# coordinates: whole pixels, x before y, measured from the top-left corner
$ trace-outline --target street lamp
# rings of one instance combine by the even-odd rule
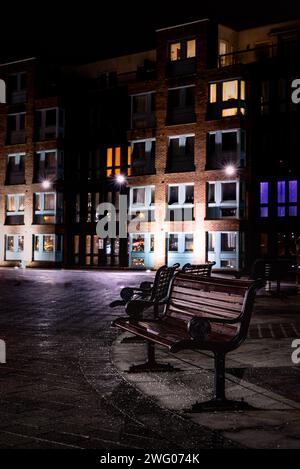
[[[51,182],[48,180],[44,180],[42,183],[43,190],[44,189],[50,189],[51,185]]]
[[[224,169],[227,176],[232,176],[236,174],[236,167],[234,165],[230,164],[226,166],[225,167]]]
[[[126,180],[126,177],[122,174],[120,174],[116,176],[116,182],[120,185],[121,185],[125,184]]]

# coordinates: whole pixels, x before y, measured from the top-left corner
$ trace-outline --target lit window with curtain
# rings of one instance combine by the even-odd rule
[[[292,216],[297,216],[298,212],[298,206],[297,208],[298,200],[298,180],[292,180],[290,181],[277,181],[277,216],[280,217]]]
[[[261,182],[260,185],[260,217],[264,218],[267,217],[268,217],[269,213],[269,183],[267,182]]]

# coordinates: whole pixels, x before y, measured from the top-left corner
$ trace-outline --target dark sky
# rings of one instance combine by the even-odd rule
[[[11,6],[1,7],[0,30],[0,59],[4,60],[41,54],[70,61],[87,61],[154,47],[155,41],[154,29],[208,17],[213,18],[239,29],[246,27],[300,17],[300,2],[289,0],[283,2],[256,0],[245,1],[225,0],[221,2],[196,0],[169,1],[165,0],[116,2],[111,0],[101,0],[74,2],[44,0],[37,2],[23,2],[18,4],[11,2]]]

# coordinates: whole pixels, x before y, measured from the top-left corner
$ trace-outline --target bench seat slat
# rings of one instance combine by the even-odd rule
[[[174,288],[179,288],[177,287],[186,288],[189,290],[193,289],[197,291],[201,290],[206,291],[215,291],[219,293],[223,292],[227,294],[230,292],[234,295],[243,297],[247,289],[245,287],[237,285],[228,285],[225,283],[219,283],[211,284],[203,281],[208,278],[197,277],[199,278],[199,282],[196,282],[194,278],[183,279],[181,278],[174,286]]]
[[[181,286],[175,285],[172,293],[176,293],[190,296],[194,296],[200,298],[207,298],[208,294],[213,299],[227,302],[230,304],[235,304],[242,305],[244,296],[238,295],[228,294],[224,295],[224,292],[221,293],[217,291],[213,290],[195,289],[186,288]]]
[[[190,339],[186,331],[184,335],[181,331],[176,332],[173,327],[161,321],[141,321],[137,323],[133,323],[125,318],[118,318],[115,323],[115,325],[126,331],[133,333],[169,348],[183,341],[193,343],[194,341]],[[225,330],[224,329],[220,330],[217,329],[212,331],[206,341],[214,343],[223,342],[229,342],[235,336],[235,331]]]
[[[192,303],[183,303],[175,302],[171,301],[168,308],[167,315],[175,316],[184,321],[190,320],[189,319],[194,316],[207,317],[223,318],[228,319],[234,319],[238,317],[238,314],[230,312],[227,310],[223,310],[219,309],[218,311],[212,307],[207,306],[205,305],[201,305],[201,310],[199,306],[193,307]]]
[[[179,293],[175,291],[172,295],[172,299],[174,302],[174,298],[178,303],[182,302],[191,303],[194,305],[198,305],[200,309],[201,307],[206,305],[215,307],[217,309],[233,311],[240,313],[242,306],[241,304],[231,303],[227,303],[227,301],[216,300],[208,295],[205,297],[201,297],[190,294],[190,295]]]

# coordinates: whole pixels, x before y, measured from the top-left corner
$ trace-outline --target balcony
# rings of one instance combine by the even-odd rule
[[[167,76],[172,77],[177,76],[190,75],[195,73],[196,71],[196,62],[195,58],[187,58],[189,59],[172,61],[167,64]]]
[[[300,52],[300,45],[298,41],[292,41],[290,42],[283,42],[278,44],[274,44],[258,46],[254,48],[237,51],[225,54],[219,55],[218,60],[218,64],[219,68],[235,65],[246,64],[258,62],[264,62],[270,59],[277,58],[289,59],[293,58],[294,59],[299,58]]]

